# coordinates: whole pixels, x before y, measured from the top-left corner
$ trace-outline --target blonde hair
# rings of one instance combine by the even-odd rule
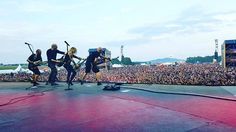
[[[77,49],[75,47],[71,47],[69,51],[70,52],[74,54],[77,53]]]

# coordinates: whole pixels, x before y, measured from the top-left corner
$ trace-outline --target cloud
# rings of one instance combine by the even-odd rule
[[[123,7],[125,8],[121,8],[121,13],[129,13],[135,11],[135,9],[131,7]]]
[[[162,26],[158,24],[159,25],[154,24],[152,25],[147,26],[143,27],[140,27],[130,30],[129,33],[140,34],[142,34],[144,36],[149,36],[158,35],[166,33],[171,33],[169,32],[176,31],[182,29],[183,29],[182,25],[175,26],[163,25]]]
[[[135,38],[131,39],[121,40],[115,41],[105,42],[105,45],[109,46],[120,47],[122,45],[141,45],[146,44],[151,41],[149,40],[151,39],[143,38]]]
[[[16,11],[16,9],[18,13],[47,13],[62,12],[69,11],[67,12],[75,11],[79,9],[88,6],[90,6],[94,3],[87,1],[83,1],[77,2],[79,1],[72,2],[74,1],[69,2],[63,1],[52,1],[42,0],[38,1],[32,0],[23,0],[21,1],[14,0],[10,1],[4,1],[0,3],[0,4],[5,11],[10,11],[8,7],[12,7],[13,11],[12,12]]]
[[[147,37],[160,36],[164,34],[170,34],[172,33],[184,35],[185,34],[190,34],[200,32],[213,32],[220,28],[220,25],[231,25],[235,23],[236,22],[236,18],[233,16],[236,16],[236,11],[217,13],[211,14],[207,14],[197,8],[192,8],[184,11],[182,13],[176,20],[174,20],[161,24],[153,24],[141,27],[138,27],[130,30],[129,33],[134,34],[140,34],[143,36]]]
[[[80,5],[76,4],[75,5],[71,4],[61,5],[60,3],[60,5],[56,3],[52,3],[39,1],[32,1],[27,3],[21,4],[18,5],[19,9],[23,11],[23,12],[34,13],[49,13],[65,11],[70,11],[76,9],[80,7]]]
[[[60,47],[65,48],[63,41],[66,40],[83,51],[78,54],[86,57],[88,48],[102,46],[112,50],[112,54],[120,54],[119,47],[124,44],[128,52],[127,55],[135,59],[155,59],[156,56],[161,57],[170,56],[180,56],[184,57],[197,54],[203,55],[211,53],[212,48],[214,51],[214,39],[218,38],[219,40],[228,39],[235,36],[236,22],[236,11],[210,13],[198,6],[193,6],[183,11],[177,16],[176,10],[180,11],[187,6],[181,8],[176,5],[176,8],[167,13],[156,7],[144,7],[144,4],[138,5],[138,3],[130,5],[131,4],[116,2],[104,3],[100,1],[96,3],[83,0],[60,1],[54,0],[50,1],[46,0],[37,1],[33,0],[24,0],[20,1],[14,0],[9,1],[0,1],[0,14],[1,18],[0,25],[0,38],[2,42],[0,45],[7,45],[0,51],[0,56],[4,56],[1,61],[5,62],[8,60],[14,62],[13,56],[16,56],[15,60],[23,62],[28,55],[17,51],[29,51],[23,46],[25,41],[32,43],[37,47],[43,48],[45,52],[52,42],[58,43]],[[5,57],[5,54],[9,54],[8,58]],[[143,52],[144,55],[136,54]],[[176,16],[167,16],[167,14]],[[107,6],[112,4],[115,6]],[[147,10],[139,10],[147,8]],[[166,12],[166,7],[163,7]],[[164,19],[166,17],[168,21]]]
[[[226,39],[232,39],[234,30],[235,32],[236,26],[236,11],[209,13],[205,12],[204,10],[198,9],[195,12],[193,7],[182,12],[178,18],[161,24],[159,22],[158,24],[154,23],[134,28],[127,31],[127,34],[131,36],[137,36],[132,38],[128,38],[121,40],[106,42],[107,46],[112,46],[117,48],[124,44],[127,51],[138,51],[136,52],[126,52],[127,55],[136,60],[147,60],[147,58],[163,57],[172,56],[178,57],[184,59],[189,56],[209,55],[214,53],[214,39],[219,39],[221,44]],[[141,55],[136,53],[143,53],[146,55]]]

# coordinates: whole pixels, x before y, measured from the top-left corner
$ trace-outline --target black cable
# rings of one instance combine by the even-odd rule
[[[45,95],[45,92],[51,91],[54,89],[50,88],[52,89],[48,89],[41,91],[36,91],[28,93],[26,96],[17,97],[9,100],[8,102],[1,104],[0,103],[0,107],[9,105],[14,104],[21,101],[34,97],[38,96],[42,96]]]
[[[3,106],[4,106],[17,103],[18,102],[22,101],[35,96],[43,96],[41,95],[26,95],[28,96],[23,96],[14,98],[9,100],[7,103],[1,104],[0,103],[0,107]]]
[[[154,93],[165,94],[180,95],[190,96],[194,96],[208,98],[221,100],[230,101],[236,102],[236,99],[223,97],[218,96],[214,96],[202,94],[198,94],[185,92],[176,92],[162,91],[164,90],[160,91],[154,91],[141,88],[137,87],[127,86],[121,86],[121,88],[130,89],[143,91],[148,92]]]

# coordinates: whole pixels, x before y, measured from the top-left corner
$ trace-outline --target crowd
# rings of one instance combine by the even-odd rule
[[[101,69],[102,75],[102,82],[120,82],[131,83],[154,84],[160,84],[181,85],[207,85],[211,86],[224,85],[222,86],[229,85],[236,85],[236,68],[229,68],[225,69],[221,66],[217,64],[179,64],[177,65],[160,65],[138,66],[129,66],[117,68],[112,68],[109,70]],[[0,81],[28,81],[30,75],[25,73],[19,73],[17,74],[4,74],[0,75]],[[65,81],[67,73],[65,69],[61,69],[58,73],[58,81]],[[90,74],[86,77],[86,81],[91,82],[95,82],[95,74]],[[42,73],[40,81],[47,81],[49,74],[49,72]],[[79,80],[80,76],[84,71],[83,67],[77,74],[75,81]]]
[[[12,73],[8,74],[0,74],[0,82],[17,82],[28,81],[28,79],[29,79],[31,75],[26,73],[20,73],[14,74],[16,73]]]
[[[110,71],[104,71],[103,77],[104,81],[108,80],[117,82],[118,81],[132,83],[138,83],[155,84],[159,84],[182,85],[207,85],[211,86],[222,85],[236,85],[236,73],[235,68],[231,68],[225,69],[219,65],[215,64],[182,64],[178,65],[170,65],[148,66],[133,66],[120,68],[116,68]]]

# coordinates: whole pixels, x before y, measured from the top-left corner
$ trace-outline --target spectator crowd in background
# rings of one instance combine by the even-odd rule
[[[153,65],[145,66],[147,65],[141,66],[131,66],[115,68],[109,69],[111,70],[101,69],[102,75],[102,82],[121,82],[128,83],[157,84],[180,85],[207,85],[211,86],[222,85],[236,85],[236,68],[231,68],[225,69],[217,64],[180,64],[176,65]],[[16,74],[0,74],[0,81],[28,81],[31,75],[24,73],[20,73]],[[58,73],[58,81],[65,81],[67,73],[65,69],[61,69]],[[91,82],[95,82],[95,74],[89,74],[86,79],[86,81]],[[49,74],[49,72],[42,73],[40,81],[47,81]],[[75,81],[78,81],[82,72],[84,72],[83,67],[77,74]]]

